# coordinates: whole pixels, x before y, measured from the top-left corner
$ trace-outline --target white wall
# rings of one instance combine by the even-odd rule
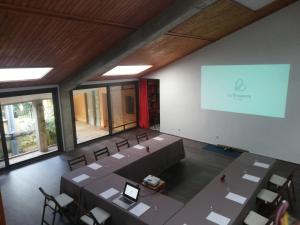
[[[180,60],[149,76],[160,80],[161,100],[161,131],[213,144],[223,144],[250,150],[252,152],[285,160],[300,163],[300,37],[300,1],[282,10],[220,40]],[[202,65],[269,64],[278,64],[291,64],[291,68],[287,104],[286,115],[284,119],[215,111],[201,109],[200,94],[200,69]]]

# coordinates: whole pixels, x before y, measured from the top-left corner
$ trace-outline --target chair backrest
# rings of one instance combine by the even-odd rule
[[[39,188],[40,192],[42,193],[45,198],[45,202],[49,202],[50,201],[54,202],[56,207],[59,207],[59,205],[53,196],[48,194],[40,187]]]
[[[96,151],[94,151],[94,155],[96,162],[100,156],[105,155],[109,156],[110,154],[110,153],[107,147],[100,149]]]
[[[289,187],[291,183],[292,181],[293,183],[293,178],[296,171],[296,169],[294,169],[294,171],[293,169],[287,178],[287,181],[286,182],[283,186],[287,185]]]
[[[76,168],[78,168],[78,165],[81,164],[87,165],[87,161],[85,155],[81,155],[81,156],[76,157],[70,160],[68,160],[68,164],[71,171]]]
[[[97,220],[95,216],[94,217],[93,213],[89,212],[88,211],[85,215],[89,217],[91,220],[92,218],[93,224],[94,225],[100,225]]]
[[[272,203],[270,203],[268,207],[265,211],[269,213],[270,214],[272,214],[280,205],[283,200],[283,190],[284,192],[283,186],[278,192],[278,194],[276,198],[274,199]]]
[[[124,140],[116,143],[117,150],[120,151],[122,147],[123,148],[125,145],[127,149],[128,148],[130,147],[129,143],[127,139]]]
[[[139,144],[141,140],[148,140],[148,136],[146,132],[144,133],[143,133],[136,135],[136,137],[138,144]]]

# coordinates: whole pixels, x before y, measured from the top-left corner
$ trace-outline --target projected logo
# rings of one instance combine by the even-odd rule
[[[247,88],[247,86],[245,84],[243,79],[239,78],[240,79],[237,79],[234,86],[234,90],[238,92],[242,92],[246,90]]]
[[[252,96],[245,90],[247,90],[247,86],[242,78],[238,78],[235,82],[234,85],[234,89],[233,93],[229,93],[227,96],[234,100],[239,101],[247,100],[251,99]]]

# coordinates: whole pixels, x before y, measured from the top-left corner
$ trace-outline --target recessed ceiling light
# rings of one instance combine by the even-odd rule
[[[269,4],[275,0],[234,0],[237,2],[253,10],[257,10]]]
[[[136,65],[132,66],[117,66],[104,74],[104,76],[110,76],[127,75],[133,75],[138,74],[152,67],[152,65]]]
[[[0,82],[9,82],[20,81],[33,80],[40,79],[45,76],[48,72],[50,72],[53,68],[48,67],[45,67],[41,68],[0,68]]]

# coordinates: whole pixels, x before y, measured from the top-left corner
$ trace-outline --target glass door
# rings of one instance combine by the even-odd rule
[[[56,130],[56,122],[53,102],[52,93],[43,93],[41,94],[37,94],[0,98],[2,118],[2,123],[5,140],[2,139],[6,145],[4,151],[7,151],[8,162],[11,165],[58,150]]]
[[[130,85],[110,86],[110,104],[111,108],[112,126],[112,133],[116,133],[124,131],[128,129],[133,128],[137,126],[137,113],[136,106],[137,108],[136,97],[136,88],[134,84]]]
[[[94,88],[75,90],[73,92],[73,103],[75,123],[77,144],[85,142],[108,135],[109,135],[109,121],[108,117],[107,96],[107,87],[101,87],[99,88]]]

